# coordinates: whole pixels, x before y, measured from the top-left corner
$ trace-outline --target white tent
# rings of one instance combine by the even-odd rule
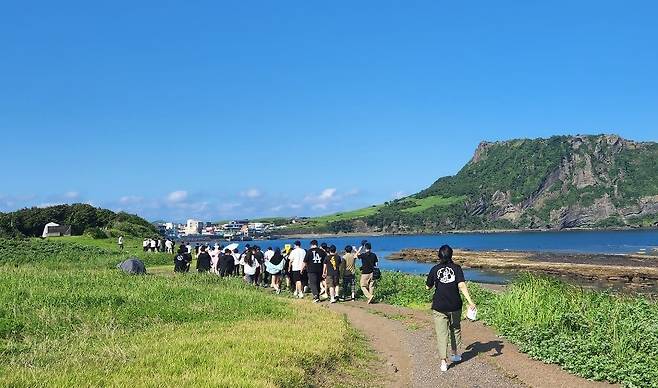
[[[58,224],[53,222],[49,222],[51,223],[46,224],[43,231],[42,236],[43,238],[48,237],[48,228],[50,227],[54,227],[61,226]]]

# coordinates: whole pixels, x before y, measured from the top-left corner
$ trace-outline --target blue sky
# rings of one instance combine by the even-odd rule
[[[151,219],[218,219],[278,215],[314,215],[361,207],[417,192],[441,176],[454,174],[469,160],[479,141],[564,134],[615,133],[636,140],[658,140],[658,23],[654,22],[658,7],[653,2],[517,2],[363,1],[311,2],[307,1],[109,2],[23,2],[0,6],[0,128],[3,177],[0,189],[0,211],[56,203],[89,202],[98,206],[131,211]]]

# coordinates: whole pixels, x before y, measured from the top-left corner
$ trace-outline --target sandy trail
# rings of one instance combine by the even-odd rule
[[[451,365],[448,372],[440,372],[432,320],[429,312],[421,311],[383,304],[368,305],[362,302],[347,302],[325,306],[332,310],[345,315],[353,326],[367,336],[384,364],[378,366],[386,377],[386,386],[395,387],[436,387],[440,386],[461,387],[580,387],[613,387],[611,384],[595,382],[571,375],[557,366],[543,363],[532,359],[518,351],[516,347],[499,337],[489,328],[479,323],[464,321],[462,327],[464,348],[463,362]]]

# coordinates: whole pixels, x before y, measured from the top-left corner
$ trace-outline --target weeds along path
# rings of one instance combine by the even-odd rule
[[[432,319],[427,312],[383,304],[368,305],[362,302],[349,302],[326,306],[330,309],[345,315],[352,325],[366,335],[384,363],[383,369],[388,376],[387,386],[396,387],[436,387],[440,386],[463,387],[574,387],[582,388],[591,387],[612,387],[613,384],[594,382],[572,375],[555,365],[546,364],[532,359],[518,351],[516,347],[500,338],[489,328],[479,323],[463,322],[462,327],[464,347],[463,362],[451,366],[448,372],[440,372]]]

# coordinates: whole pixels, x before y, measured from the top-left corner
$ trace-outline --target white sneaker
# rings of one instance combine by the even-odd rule
[[[441,360],[441,363],[440,368],[441,372],[446,372],[448,369],[448,365],[446,361],[445,360]]]
[[[299,299],[303,299],[304,298],[304,294],[303,293],[299,293],[298,296]]]
[[[332,299],[331,298],[330,303],[336,303],[336,299]]]
[[[451,356],[451,361],[454,362],[461,362],[462,360],[462,359],[461,355],[457,354],[455,354]]]

